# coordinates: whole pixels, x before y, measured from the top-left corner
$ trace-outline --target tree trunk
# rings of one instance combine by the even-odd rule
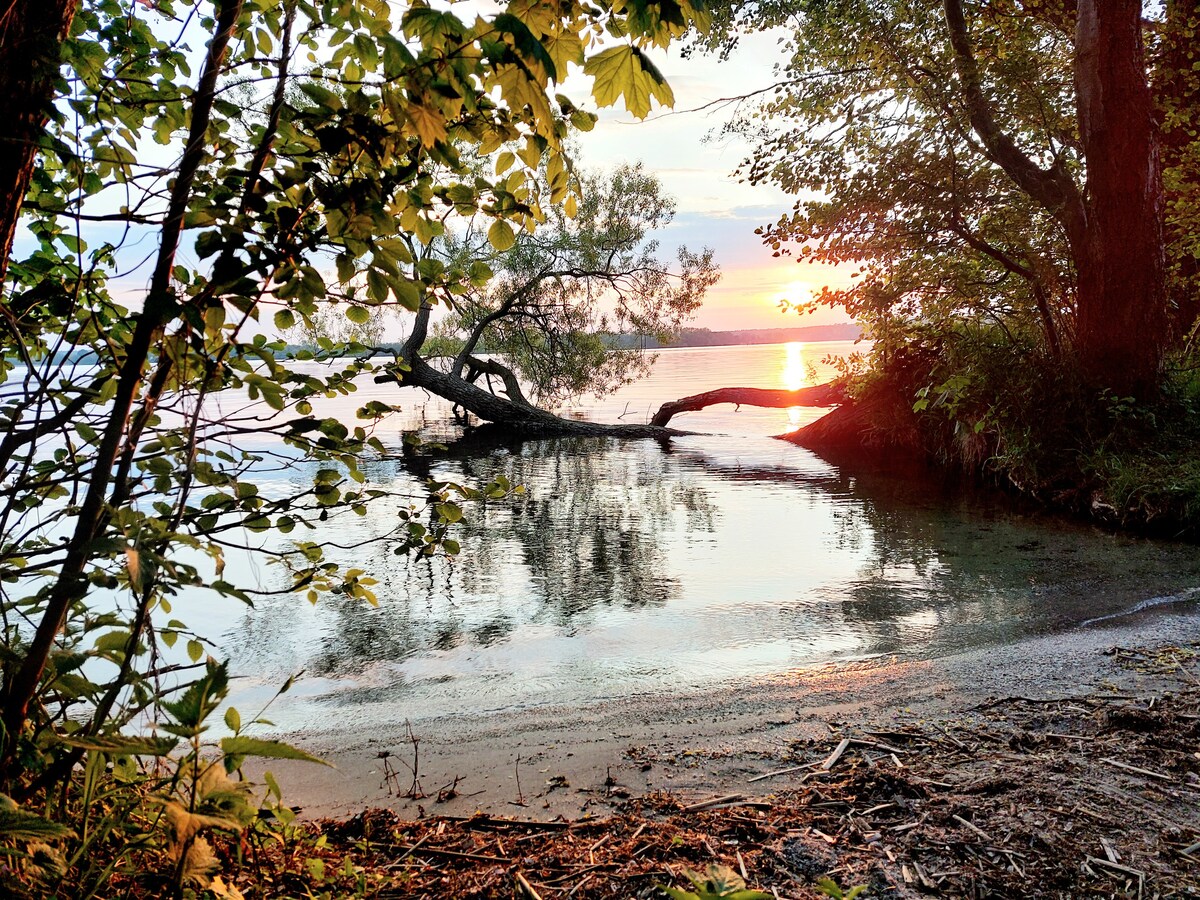
[[[31,179],[37,152],[55,95],[55,85],[59,74],[61,45],[77,10],[78,0],[12,0],[0,13],[0,114],[3,132],[0,142],[0,292],[4,285],[20,210]]]
[[[1167,334],[1162,185],[1152,101],[1146,74],[1141,21],[1141,0],[1078,0],[1075,71],[1080,135],[1087,166],[1087,236],[1083,246],[1075,248],[1079,280],[1076,343],[1083,374],[1090,382],[1123,395],[1151,396],[1160,384]]]
[[[769,408],[828,407],[840,404],[846,399],[844,388],[840,383],[832,382],[792,391],[742,387],[730,387],[718,389],[663,404],[650,423],[656,426],[666,426],[674,415],[684,412],[701,410],[709,406],[725,403]]]
[[[1068,238],[1078,281],[1074,335],[1076,355],[1083,375],[1095,387],[1107,387],[1122,395],[1151,396],[1159,385],[1167,337],[1162,182],[1151,96],[1147,81],[1141,29],[1141,0],[1077,0],[1075,70],[1079,129],[1087,173],[1086,191],[1080,192],[1060,161],[1045,169],[1024,153],[1013,139],[999,127],[991,101],[985,92],[967,29],[962,0],[943,0],[950,40],[973,130],[979,137],[989,158],[1061,223]]]
[[[480,419],[512,430],[522,435],[532,437],[586,436],[659,439],[688,434],[688,432],[652,425],[603,424],[564,418],[530,404],[517,402],[496,395],[460,377],[440,371],[415,354],[406,359],[407,370],[394,374],[377,376],[376,382],[392,381],[407,386],[422,388],[470,412]]]

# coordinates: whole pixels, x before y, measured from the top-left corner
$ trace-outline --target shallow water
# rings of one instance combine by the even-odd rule
[[[394,508],[332,523],[324,536],[347,548],[340,556],[379,577],[379,608],[328,598],[313,606],[293,597],[276,597],[250,611],[205,600],[188,619],[232,652],[243,713],[301,668],[306,676],[270,712],[281,730],[345,728],[543,704],[578,704],[635,693],[696,688],[849,660],[939,655],[1071,627],[1157,598],[1183,596],[1200,584],[1200,556],[1195,547],[1133,538],[1022,511],[1002,496],[964,493],[909,473],[838,469],[803,449],[770,438],[817,416],[816,410],[739,410],[727,406],[682,417],[673,425],[705,432],[669,442],[580,439],[532,442],[372,463],[370,476],[393,490],[419,497],[424,476],[471,483],[501,474],[526,487],[526,496],[469,508],[456,560],[417,561],[392,555],[387,544],[358,545],[394,523]],[[651,379],[573,411],[600,420],[644,421],[665,400],[725,385],[793,387],[828,373],[820,358],[854,348],[833,343],[663,351]],[[444,408],[412,392],[403,428],[423,421],[433,432],[446,432]],[[268,588],[282,586],[278,572],[242,570]],[[352,399],[399,399],[373,384]]]

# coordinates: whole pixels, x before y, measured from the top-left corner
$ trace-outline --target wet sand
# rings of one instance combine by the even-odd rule
[[[1192,603],[1134,614],[1058,634],[922,661],[878,660],[869,664],[835,665],[688,694],[649,693],[616,698],[584,707],[544,707],[465,718],[422,719],[410,741],[404,721],[380,721],[374,729],[337,730],[283,737],[332,763],[335,768],[280,762],[266,766],[281,780],[286,800],[309,817],[348,816],[370,807],[389,808],[404,816],[489,814],[535,819],[603,814],[623,797],[661,789],[697,799],[728,793],[765,794],[788,783],[788,774],[750,783],[752,777],[782,768],[780,760],[793,741],[828,735],[831,723],[873,724],[880,727],[914,721],[953,720],[987,699],[1000,697],[1061,698],[1108,690],[1133,695],[1153,690],[1154,677],[1123,669],[1104,651],[1110,648],[1200,642],[1200,610]],[[414,749],[420,797],[403,797],[413,785]]]

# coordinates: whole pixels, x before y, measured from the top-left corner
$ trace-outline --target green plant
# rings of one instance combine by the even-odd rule
[[[657,885],[658,889],[675,900],[772,900],[772,895],[758,890],[747,889],[744,881],[737,873],[727,866],[716,864],[710,864],[706,872],[701,874],[685,870],[684,874],[693,885],[694,891],[683,890],[662,885]]]
[[[202,737],[228,694],[228,667],[209,658],[203,665],[203,674],[180,689],[166,691],[160,701],[163,719],[156,728],[164,736],[147,736],[65,734],[48,737],[51,742],[82,751],[82,764],[67,802],[57,810],[59,817],[77,823],[75,830],[19,808],[11,798],[0,797],[0,838],[19,884],[32,893],[57,884],[69,872],[75,873],[73,887],[77,896],[88,896],[121,869],[151,864],[160,853],[170,870],[160,876],[177,890],[210,888],[221,867],[206,836],[213,831],[281,838],[293,817],[278,801],[280,789],[268,773],[265,796],[256,798],[256,785],[243,776],[242,767],[247,758],[301,760],[320,763],[320,759],[284,742],[247,735],[246,728],[270,723],[262,718],[265,708],[246,724],[235,707],[226,706],[223,720],[231,735],[210,743]],[[285,693],[293,682],[290,678],[275,696]]]
[[[853,900],[868,889],[866,885],[858,885],[844,891],[834,880],[828,877],[821,877],[816,884],[816,889],[821,893],[835,900]]]

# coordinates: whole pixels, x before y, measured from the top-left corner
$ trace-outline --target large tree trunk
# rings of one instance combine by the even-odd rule
[[[1149,396],[1159,385],[1167,337],[1162,185],[1152,101],[1146,74],[1141,21],[1141,0],[1078,0],[1075,71],[1080,135],[1087,166],[1087,238],[1084,246],[1076,249],[1079,286],[1076,340],[1083,373],[1092,383],[1126,395]]]
[[[1120,394],[1151,395],[1159,385],[1167,335],[1161,175],[1141,30],[1141,0],[1077,0],[1075,70],[1079,127],[1087,173],[1086,190],[1080,193],[1070,172],[1058,161],[1046,169],[1026,154],[998,124],[993,104],[985,91],[966,24],[962,0],[942,0],[951,44],[971,124],[989,159],[1063,225],[1078,278],[1074,344],[1082,374],[1096,387],[1107,387]]]
[[[0,121],[3,135],[0,139],[0,293],[4,285],[20,209],[29,186],[38,148],[55,95],[55,84],[59,73],[61,45],[77,9],[78,0],[12,0],[0,10],[0,61]]]

